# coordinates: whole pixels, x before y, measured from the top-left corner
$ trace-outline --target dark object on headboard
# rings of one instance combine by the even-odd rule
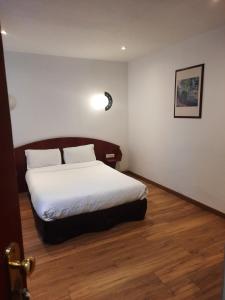
[[[25,179],[25,175],[27,167],[26,164],[25,149],[50,149],[59,148],[62,153],[62,149],[68,147],[72,147],[90,144],[94,144],[95,153],[96,155],[96,159],[99,160],[112,167],[115,167],[116,162],[121,160],[122,154],[119,146],[115,144],[108,142],[96,139],[79,137],[66,137],[62,138],[55,138],[38,141],[34,142],[15,148],[15,158],[17,174],[18,188],[19,192],[23,192],[27,191],[27,187]],[[107,159],[105,154],[115,154],[114,159]]]

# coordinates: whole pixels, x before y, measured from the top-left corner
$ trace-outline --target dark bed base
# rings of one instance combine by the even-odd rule
[[[147,199],[138,200],[118,206],[102,210],[89,213],[86,213],[66,218],[48,222],[43,220],[38,216],[31,203],[32,208],[35,221],[37,229],[42,239],[45,243],[54,244],[60,243],[68,239],[79,235],[83,233],[91,232],[95,232],[104,230],[109,229],[117,224],[124,222],[131,221],[136,221],[144,219],[147,208]]]

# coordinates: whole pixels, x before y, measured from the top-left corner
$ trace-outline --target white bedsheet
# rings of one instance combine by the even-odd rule
[[[50,221],[84,213],[91,212],[108,208],[119,205],[139,199],[140,201],[146,197],[147,189],[144,184],[109,167],[100,161],[93,161],[84,163],[68,164],[32,169],[28,170],[26,174],[26,179],[31,196],[31,200],[35,210],[41,219],[46,221]]]

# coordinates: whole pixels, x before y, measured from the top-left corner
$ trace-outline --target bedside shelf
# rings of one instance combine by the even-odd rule
[[[105,158],[105,163],[109,166],[115,169],[117,161],[120,161],[116,158]]]
[[[105,160],[108,162],[117,162],[117,159],[115,158],[109,158]]]

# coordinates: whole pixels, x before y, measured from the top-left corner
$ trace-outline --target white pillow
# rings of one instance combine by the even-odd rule
[[[87,162],[96,160],[96,158],[93,144],[91,144],[87,145],[74,147],[64,148],[63,151],[64,160],[66,164],[75,163]]]
[[[44,167],[48,166],[59,165],[62,163],[61,154],[59,149],[55,149],[39,150],[27,149],[29,150],[25,150],[25,153],[27,161],[27,169],[37,168]]]

